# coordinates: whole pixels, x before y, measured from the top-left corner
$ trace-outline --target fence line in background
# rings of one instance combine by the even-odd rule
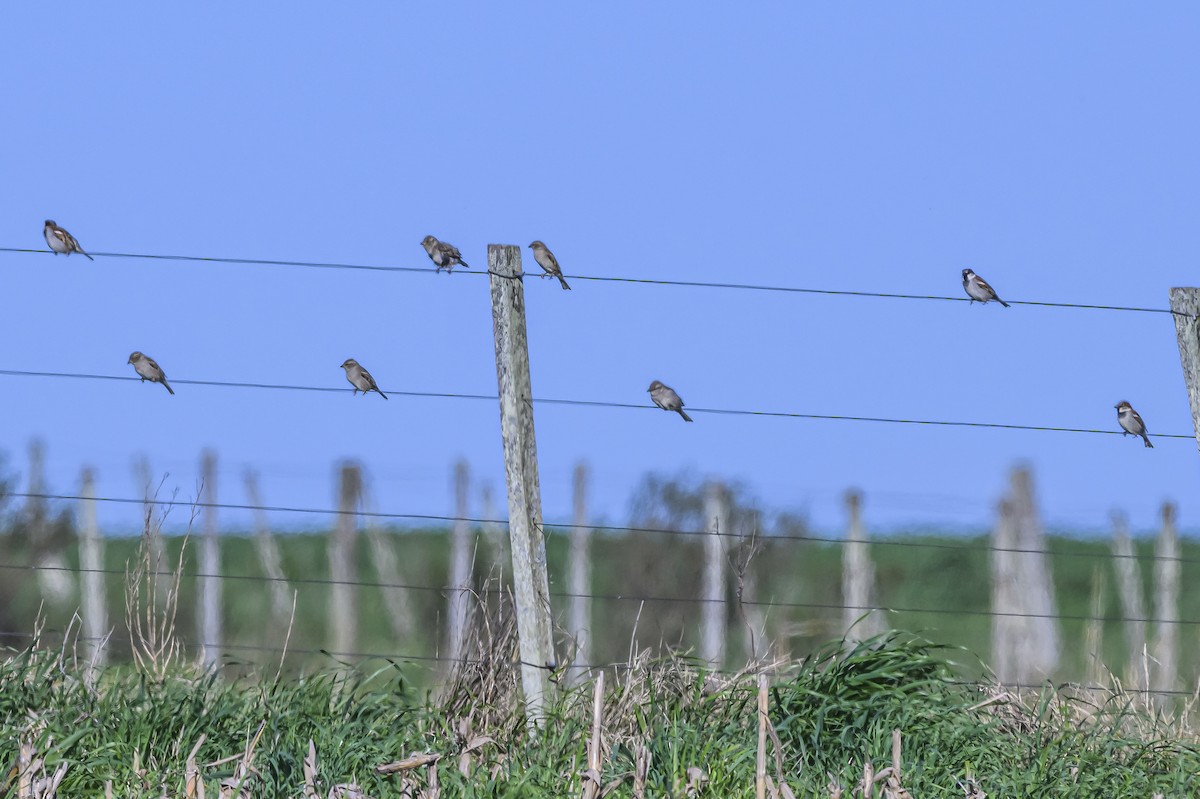
[[[990,659],[1002,684],[1032,683],[1058,670],[1059,621],[1085,622],[1085,650],[1099,666],[1103,623],[1120,623],[1130,648],[1125,683],[1144,693],[1176,688],[1179,625],[1200,625],[1200,620],[1180,619],[1177,590],[1171,591],[1172,570],[1177,585],[1180,561],[1171,508],[1164,508],[1162,530],[1154,554],[1157,594],[1154,618],[1147,618],[1133,547],[1122,520],[1115,525],[1111,555],[1124,596],[1122,617],[1105,618],[1098,603],[1085,615],[1058,613],[1047,561],[1048,551],[1033,498],[1032,477],[1026,468],[1012,471],[1010,492],[1002,506],[992,546],[936,544],[938,549],[981,550],[991,554],[993,595],[988,609],[901,606],[878,601],[859,494],[847,494],[848,521],[845,538],[826,539],[843,545],[841,601],[777,601],[760,599],[751,564],[760,544],[756,512],[739,509],[739,526],[749,526],[750,533],[734,533],[730,491],[720,483],[710,481],[702,491],[704,532],[648,530],[704,535],[699,585],[693,595],[683,596],[593,592],[588,567],[580,578],[569,561],[567,592],[548,592],[546,601],[568,599],[571,607],[586,607],[595,601],[638,603],[666,603],[699,607],[698,659],[717,669],[727,665],[729,624],[746,629],[746,651],[758,656],[782,644],[781,657],[787,659],[788,628],[806,615],[774,613],[786,609],[807,610],[820,626],[839,625],[847,640],[867,634],[855,624],[870,624],[884,612],[989,618],[993,635]],[[440,621],[433,637],[448,644],[430,662],[460,661],[466,637],[468,592],[491,596],[504,590],[500,581],[476,575],[469,557],[480,537],[468,516],[469,479],[465,462],[454,465],[455,512],[451,540],[447,585],[409,585],[400,580],[395,557],[403,538],[382,533],[374,521],[396,515],[365,512],[362,470],[352,462],[340,466],[335,530],[326,537],[329,578],[288,578],[278,556],[258,538],[272,540],[253,480],[247,487],[254,502],[246,507],[217,502],[215,455],[204,453],[201,502],[165,501],[162,506],[189,505],[203,520],[198,573],[185,576],[197,586],[197,639],[212,644],[198,652],[201,664],[217,665],[223,653],[256,649],[243,644],[221,644],[220,602],[223,580],[241,580],[269,587],[276,607],[279,591],[294,585],[293,609],[300,593],[318,587],[328,612],[326,627],[332,652],[353,653],[359,648],[357,629],[362,588],[381,588],[386,606],[405,606],[412,592],[436,592],[446,603],[433,606]],[[221,575],[216,508],[253,508],[260,528],[255,543],[265,575]],[[0,568],[35,572],[39,584],[54,583],[43,575],[78,573],[81,590],[104,596],[100,575],[125,571],[99,568],[87,532],[81,538],[81,567],[69,569],[59,551],[57,564],[35,556],[27,567],[0,563]],[[94,483],[86,472],[79,496],[49,494],[43,490],[26,492],[29,518],[46,518],[48,498],[77,498],[85,526],[95,515]],[[575,521],[569,557],[591,528],[586,517],[583,469],[576,469]],[[364,579],[357,567],[359,527],[366,520],[377,580]],[[148,544],[155,543],[154,501],[149,490],[142,500],[107,498],[145,507]],[[590,614],[573,614],[565,634],[591,641]],[[104,612],[92,598],[86,602],[84,638],[98,638],[92,618]],[[1146,640],[1146,625],[1155,626],[1153,675]],[[405,614],[392,625],[399,638],[412,622]],[[590,664],[593,652],[576,650],[573,660]],[[884,542],[875,545],[929,546],[930,542]],[[818,541],[814,536],[778,536],[777,540]],[[543,660],[539,669],[555,670],[556,658]],[[639,533],[646,528],[607,528]],[[77,584],[63,576],[57,582]]]
[[[876,538],[871,540],[871,547],[903,547],[957,551],[1026,553],[1068,557],[1082,557],[1107,560],[1125,557],[1133,560],[1156,561],[1159,555],[1134,553],[1127,556],[1117,556],[1110,552],[1060,551],[1014,547],[997,547],[989,544],[953,543]],[[661,528],[588,524],[587,529],[606,533],[645,534],[692,537],[715,535],[743,539],[744,533],[703,530],[677,530]],[[214,507],[221,509],[326,515],[335,516],[343,514],[342,510],[247,504],[217,503]],[[382,519],[452,522],[460,520],[458,516],[448,515],[384,512],[373,512],[359,509],[352,514],[369,518]],[[848,539],[816,535],[773,534],[762,536],[764,542],[791,542],[845,545]],[[85,497],[73,494],[32,494],[25,492],[13,492],[6,496],[80,501]],[[203,509],[208,503],[183,500],[155,500],[155,504]],[[507,526],[507,520],[496,518],[465,518],[461,521],[487,526]],[[113,497],[95,497],[93,501],[121,504],[142,504],[145,500]],[[542,525],[547,532],[574,529],[574,523],[556,522]],[[1200,564],[1200,558],[1181,558],[1178,562]]]

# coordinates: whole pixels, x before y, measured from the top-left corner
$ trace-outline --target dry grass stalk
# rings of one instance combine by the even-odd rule
[[[239,761],[232,776],[221,781],[219,795],[221,799],[252,799],[252,795],[247,785],[252,775],[257,775],[258,771],[252,767],[252,763],[255,749],[265,729],[265,719],[259,726],[242,755],[226,758],[209,765],[214,765],[235,760]]]
[[[202,733],[189,754],[185,764],[185,799],[205,799],[205,786],[196,758],[199,751],[206,739],[206,735]]]
[[[634,758],[635,764],[632,789],[634,799],[646,799],[646,783],[651,762],[651,752],[644,742],[638,744],[634,750]]]
[[[350,783],[343,783],[332,786],[327,796],[327,799],[371,799],[361,787],[356,784]]]
[[[315,747],[315,742],[310,738],[308,745],[308,750],[303,762],[303,768],[304,782],[303,795],[304,799],[319,799],[319,795],[316,789],[317,773],[317,755]]]
[[[600,671],[597,676],[594,689],[593,706],[593,721],[592,734],[588,744],[588,767],[583,774],[583,784],[582,799],[597,799],[601,795],[602,785],[602,778],[601,774],[603,749],[602,734],[603,710],[604,672]]]
[[[440,795],[440,789],[439,780],[436,762],[427,765],[427,786],[422,795],[422,799],[439,799]]]
[[[516,667],[520,660],[513,601],[510,593],[500,589],[494,578],[489,578],[476,597],[477,607],[471,618],[460,661],[455,665],[443,690],[441,703],[448,718],[462,719],[470,728],[478,729],[484,734],[507,730],[524,711],[519,682],[520,674]]]
[[[134,567],[126,569],[125,594],[126,621],[130,631],[132,655],[139,671],[159,681],[163,681],[177,664],[181,653],[181,644],[176,635],[176,622],[181,578],[188,537],[184,537],[175,571],[167,575],[159,571],[155,562],[156,541],[169,509],[155,521],[148,512]],[[189,531],[198,511],[194,506],[188,527]]]
[[[387,764],[379,765],[374,768],[377,773],[386,775],[418,768],[434,764],[443,757],[438,753],[422,753],[411,755],[404,759]]]
[[[766,674],[759,674],[758,679],[757,711],[758,715],[758,745],[756,763],[756,799],[766,799],[767,788],[766,781],[766,757],[768,717],[768,682]]]

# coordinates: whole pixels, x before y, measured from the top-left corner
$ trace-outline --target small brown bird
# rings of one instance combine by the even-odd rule
[[[683,409],[684,403],[680,397],[675,391],[658,380],[654,380],[647,389],[655,405],[665,410],[676,412],[687,422],[693,421]]]
[[[440,272],[443,268],[450,274],[454,266],[460,264],[465,267],[470,268],[468,264],[462,260],[460,252],[458,248],[446,242],[442,242],[432,235],[427,235],[420,243],[437,267],[435,271]]]
[[[170,394],[174,395],[174,391],[168,383],[164,372],[158,364],[151,358],[138,351],[134,351],[129,357],[128,363],[133,365],[142,382],[149,381],[163,384]]]
[[[1118,412],[1118,421],[1123,430],[1123,437],[1128,434],[1142,437],[1146,448],[1154,448],[1148,437],[1146,425],[1140,416],[1127,401],[1122,401],[1115,406]]]
[[[371,374],[353,359],[348,359],[341,365],[345,370],[347,379],[354,387],[353,395],[362,390],[364,396],[370,391],[377,391],[385,400],[389,398],[380,390]]]
[[[968,268],[962,271],[963,285],[966,292],[971,299],[971,303],[978,301],[985,304],[991,300],[995,300],[1005,307],[1010,307],[1007,303],[1000,299],[993,288],[981,277]]]
[[[56,254],[64,254],[68,256],[73,252],[77,252],[94,261],[92,257],[82,249],[77,240],[63,228],[59,226],[52,220],[44,220],[44,237],[51,250]]]
[[[539,240],[535,240],[529,246],[533,251],[535,261],[541,266],[546,274],[542,277],[556,277],[564,290],[572,289],[565,280],[560,267],[554,254]]]

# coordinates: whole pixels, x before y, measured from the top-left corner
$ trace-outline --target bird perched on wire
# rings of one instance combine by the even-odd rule
[[[52,220],[46,220],[44,224],[44,237],[51,250],[56,254],[64,254],[68,256],[73,252],[77,252],[94,261],[92,257],[82,249],[77,240],[63,228],[59,226]]]
[[[378,387],[372,375],[354,359],[349,358],[341,365],[345,370],[347,380],[354,386],[354,395],[361,391],[364,395],[373,390],[380,394],[385,400],[389,398]]]
[[[693,422],[691,418],[683,409],[684,403],[680,397],[675,391],[658,380],[654,380],[647,389],[654,404],[665,410],[676,412],[687,422]]]
[[[529,246],[533,251],[535,261],[542,267],[545,273],[544,277],[556,277],[564,290],[572,289],[565,280],[560,267],[554,254],[539,240],[535,240]]]
[[[446,242],[442,242],[432,235],[428,235],[422,240],[421,244],[438,269],[434,271],[440,272],[443,268],[450,274],[455,264],[470,268],[468,264],[462,260],[460,252],[458,248]]]
[[[1114,406],[1118,412],[1118,421],[1123,430],[1123,437],[1129,433],[1142,438],[1146,448],[1154,448],[1148,437],[1146,425],[1140,416],[1127,401],[1123,401]]]
[[[995,300],[1005,307],[1011,307],[1005,302],[999,298],[992,286],[972,270],[968,268],[962,271],[964,289],[971,299],[971,302],[978,301],[985,304],[991,300]]]
[[[164,372],[155,360],[138,351],[134,351],[129,357],[128,363],[133,365],[142,382],[149,381],[162,384],[171,395],[175,393],[168,383]]]

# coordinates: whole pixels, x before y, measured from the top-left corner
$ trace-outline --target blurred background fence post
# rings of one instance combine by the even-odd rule
[[[220,543],[216,505],[218,501],[216,454],[207,449],[202,455],[202,508],[203,524],[200,544],[199,575],[197,579],[200,641],[200,661],[206,668],[214,666],[219,662],[222,639],[221,608],[221,572]]]
[[[1061,649],[1057,620],[1055,594],[1049,566],[1046,539],[1035,502],[1032,473],[1026,466],[1013,469],[1011,477],[1011,500],[1015,526],[1016,610],[1020,615],[1021,644],[1017,680],[1021,684],[1047,679],[1057,670]]]
[[[446,651],[451,661],[457,661],[461,658],[467,628],[472,587],[471,580],[474,540],[468,520],[469,482],[469,471],[467,462],[461,459],[454,465],[453,478],[455,498],[454,519],[452,523],[450,556]]]
[[[587,464],[581,461],[575,467],[573,477],[573,525],[570,538],[567,591],[570,595],[569,614],[569,632],[574,640],[574,664],[590,665],[592,661],[591,630],[591,550],[590,541],[591,535],[587,507],[587,487],[589,472]],[[583,673],[582,669],[572,669],[568,675],[569,682],[574,684],[582,681]]]
[[[844,551],[842,587],[844,609],[843,624],[846,640],[850,642],[858,642],[872,637],[883,631],[879,611],[873,608],[875,572],[869,549],[868,535],[861,518],[862,494],[858,490],[852,489],[846,492],[845,499],[848,516],[848,529]]]
[[[94,476],[90,467],[82,471],[79,532],[80,538],[81,595],[82,622],[89,664],[86,676],[93,685],[99,669],[106,664],[105,638],[108,627],[107,609],[104,596],[105,575],[104,570],[104,543],[98,528],[96,510]]]
[[[709,532],[706,536],[704,560],[703,600],[700,655],[702,659],[718,669],[723,665],[726,645],[727,611],[725,599],[726,587],[726,555],[723,537],[730,533],[728,492],[723,484],[713,481],[706,485],[704,502],[706,526]]]
[[[331,595],[329,622],[332,635],[332,648],[334,652],[349,653],[354,651],[357,639],[358,560],[357,555],[357,512],[362,482],[361,471],[357,464],[347,462],[342,465],[339,472],[337,521],[329,545],[328,555],[330,567]]]
[[[1180,572],[1180,548],[1175,525],[1175,506],[1169,502],[1164,502],[1161,511],[1161,529],[1156,543],[1155,576],[1155,613],[1156,625],[1153,658],[1155,666],[1155,677],[1152,687],[1160,691],[1173,691],[1178,689],[1178,651]]]
[[[282,557],[276,538],[272,533],[267,515],[264,509],[256,473],[248,468],[244,475],[245,492],[250,503],[254,508],[255,545],[260,563],[268,581],[268,588],[271,599],[271,626],[276,638],[286,637],[287,628],[291,621],[291,592],[282,565]]]
[[[1122,626],[1127,650],[1127,664],[1124,676],[1127,687],[1143,691],[1149,688],[1149,665],[1147,660],[1145,608],[1142,579],[1129,534],[1127,521],[1123,513],[1113,512],[1112,517],[1113,532],[1112,537],[1113,564],[1116,572],[1116,582],[1124,619]]]

